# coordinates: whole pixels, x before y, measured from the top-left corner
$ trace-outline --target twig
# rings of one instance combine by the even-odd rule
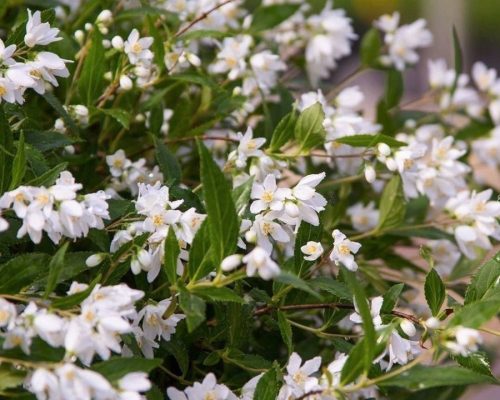
[[[230,3],[234,0],[227,0],[215,6],[209,10],[203,13],[183,28],[178,31],[174,36],[176,38],[180,36],[190,29],[199,22],[203,20],[209,16],[209,15],[225,5]]]

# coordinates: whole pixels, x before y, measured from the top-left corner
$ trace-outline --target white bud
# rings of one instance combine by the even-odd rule
[[[242,88],[240,87],[235,87],[233,90],[233,95],[236,96],[240,95],[242,91]]]
[[[74,111],[77,116],[82,117],[87,117],[89,114],[88,108],[86,106],[82,105],[75,105],[73,108]]]
[[[437,318],[433,317],[431,317],[425,321],[425,325],[430,329],[438,329],[440,326],[440,322]]]
[[[245,240],[249,243],[255,243],[257,239],[257,236],[255,231],[251,229],[252,230],[248,230],[245,234]]]
[[[134,275],[138,275],[141,271],[141,265],[137,259],[135,258],[133,258],[131,262],[131,270]]]
[[[122,37],[118,36],[114,36],[111,41],[112,47],[118,50],[122,50],[124,46],[124,42]]]
[[[369,183],[373,183],[374,182],[376,178],[376,174],[375,170],[372,165],[366,164],[368,165],[365,165],[364,173],[366,181]]]
[[[186,56],[187,61],[192,65],[196,67],[198,67],[201,65],[201,61],[199,57],[196,54],[192,53],[187,53]]]
[[[81,45],[82,45],[85,37],[85,33],[81,30],[78,30],[74,32],[74,37],[77,42]]]
[[[109,49],[111,46],[111,42],[107,39],[103,39],[102,42],[102,44],[105,49]]]
[[[63,118],[57,118],[54,124],[54,129],[59,132],[64,132],[66,128],[63,120],[61,119]]]
[[[149,252],[143,249],[142,249],[138,252],[137,256],[138,260],[142,266],[142,267],[144,270],[148,270],[150,265],[151,265],[152,258]]]
[[[285,210],[286,214],[293,218],[295,218],[299,216],[300,212],[297,205],[295,203],[288,201],[286,202],[285,203]]]
[[[120,78],[119,83],[120,81],[120,88],[125,91],[132,89],[133,85],[133,83],[131,79],[126,75],[122,75]]]
[[[101,11],[101,12],[97,17],[96,21],[99,23],[105,24],[107,25],[111,24],[113,20],[113,16],[111,11],[106,9],[106,10]]]
[[[64,147],[64,152],[66,152],[66,153],[71,155],[75,154],[75,147],[73,145],[69,145]]]
[[[391,152],[391,150],[389,146],[385,143],[379,143],[377,146],[378,153],[384,156],[389,156]]]
[[[221,269],[226,272],[232,271],[240,265],[242,260],[242,255],[236,254],[234,254],[227,257],[222,261],[221,265]]]
[[[88,268],[94,267],[98,265],[103,261],[105,257],[104,254],[100,253],[99,253],[89,256],[86,260],[86,264]]]
[[[106,27],[102,25],[99,25],[99,30],[103,35],[107,35],[109,33],[109,29]],[[107,48],[109,48],[111,46],[110,42],[109,45]],[[108,43],[109,41],[109,40],[107,41]]]
[[[87,31],[92,31],[93,27],[94,26],[90,23],[86,23],[84,26],[84,29]]]
[[[397,164],[393,158],[387,158],[386,160],[386,164],[387,168],[391,171],[396,171],[397,169]]]
[[[406,319],[403,319],[400,324],[400,326],[404,333],[409,337],[413,337],[416,333],[416,329],[413,323],[410,321]]]
[[[104,77],[105,80],[110,81],[111,81],[113,76],[111,71],[106,71],[108,72],[105,72],[103,77]]]
[[[140,123],[143,122],[144,122],[145,118],[144,114],[140,113],[135,116],[135,121]]]

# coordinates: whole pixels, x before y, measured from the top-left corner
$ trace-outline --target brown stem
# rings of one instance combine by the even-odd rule
[[[303,310],[326,309],[346,309],[353,310],[355,309],[354,305],[350,304],[340,303],[315,303],[311,304],[299,304],[295,305],[273,306],[266,306],[259,308],[254,311],[254,316],[258,316],[260,315],[269,313],[273,310],[287,311],[294,310]],[[390,314],[402,318],[407,319],[417,324],[421,324],[418,318],[414,316],[400,311],[395,310],[390,312]]]
[[[232,2],[234,0],[226,0],[207,11],[203,13],[183,28],[178,31],[174,36],[177,38],[183,34],[196,24],[201,21],[208,17],[209,15],[218,9],[227,4]]]
[[[298,400],[304,400],[311,396],[324,393],[323,392],[323,390],[315,390],[304,394],[297,398],[295,399]]]

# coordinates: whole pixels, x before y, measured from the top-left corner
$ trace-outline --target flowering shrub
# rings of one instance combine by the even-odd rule
[[[497,382],[489,367],[485,335],[496,338],[500,333],[485,326],[498,313],[500,302],[500,225],[500,203],[471,166],[471,159],[495,171],[500,165],[500,82],[496,72],[478,61],[469,76],[462,69],[460,43],[454,34],[455,66],[450,70],[443,60],[428,61],[429,89],[424,97],[433,107],[418,108],[419,101],[402,104],[404,71],[419,62],[419,50],[433,43],[424,19],[404,25],[397,14],[381,16],[361,38],[356,34],[345,11],[333,8],[331,2],[210,0],[62,0],[25,2],[55,9],[31,10],[7,4],[0,7],[4,30],[0,46],[0,393],[7,398],[74,399],[270,400],[458,398],[468,384]],[[332,87],[327,80],[355,42],[360,40],[360,64],[353,75],[376,69],[387,81],[373,117],[368,119],[363,88],[349,85],[353,76]]]

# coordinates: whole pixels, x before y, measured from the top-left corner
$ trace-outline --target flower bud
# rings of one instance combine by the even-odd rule
[[[135,258],[133,258],[131,262],[131,270],[134,275],[138,275],[141,271],[141,265],[137,259]]]
[[[113,16],[111,11],[106,9],[106,10],[101,11],[101,13],[97,16],[96,21],[97,22],[105,25],[109,25],[111,24],[113,20]]]
[[[94,26],[90,23],[86,23],[84,26],[84,29],[87,31],[92,31],[93,27]]]
[[[85,33],[81,30],[78,30],[74,32],[74,37],[78,44],[82,45],[85,37]]]
[[[144,114],[140,113],[135,116],[135,121],[140,123],[145,121],[145,118]]]
[[[133,83],[131,79],[126,75],[122,75],[120,78],[119,83],[120,81],[120,88],[125,91],[131,90],[133,86]]]
[[[105,49],[109,49],[111,46],[111,42],[107,39],[103,39],[102,42],[102,44]]]
[[[376,174],[375,170],[372,165],[365,165],[364,173],[366,181],[369,183],[373,183],[374,182],[376,178]]]
[[[104,73],[103,78],[108,81],[111,81],[113,76],[111,71],[108,71]]]
[[[97,253],[90,256],[86,259],[86,264],[89,268],[97,266],[104,260],[105,256],[105,255],[101,253]]]
[[[379,143],[377,146],[378,153],[384,156],[386,156],[390,155],[391,151],[390,147],[385,143]]]
[[[425,321],[425,325],[430,329],[438,329],[440,326],[440,322],[437,318],[433,317],[431,317]]]
[[[416,333],[416,329],[413,323],[410,321],[406,319],[403,319],[400,324],[400,326],[404,333],[409,337],[413,337]]]
[[[124,42],[122,37],[118,36],[114,36],[111,41],[111,46],[117,50],[122,50],[124,46]]]
[[[63,118],[57,118],[54,124],[54,129],[59,132],[64,132],[66,128],[63,120],[61,119]]]
[[[255,243],[257,239],[257,236],[255,231],[253,230],[248,230],[245,234],[245,240],[249,243]]]
[[[152,259],[150,253],[144,249],[142,249],[138,252],[137,257],[137,258],[144,270],[147,270],[151,263]]]
[[[224,259],[221,264],[221,269],[226,272],[232,271],[240,265],[242,260],[242,255],[237,254],[233,254],[225,258]]]
[[[286,202],[285,203],[285,211],[287,215],[293,218],[295,218],[299,216],[300,212],[297,205],[295,203],[288,201]]]
[[[386,160],[386,164],[387,168],[391,171],[396,171],[397,169],[397,165],[394,159],[392,158],[387,158]]]

